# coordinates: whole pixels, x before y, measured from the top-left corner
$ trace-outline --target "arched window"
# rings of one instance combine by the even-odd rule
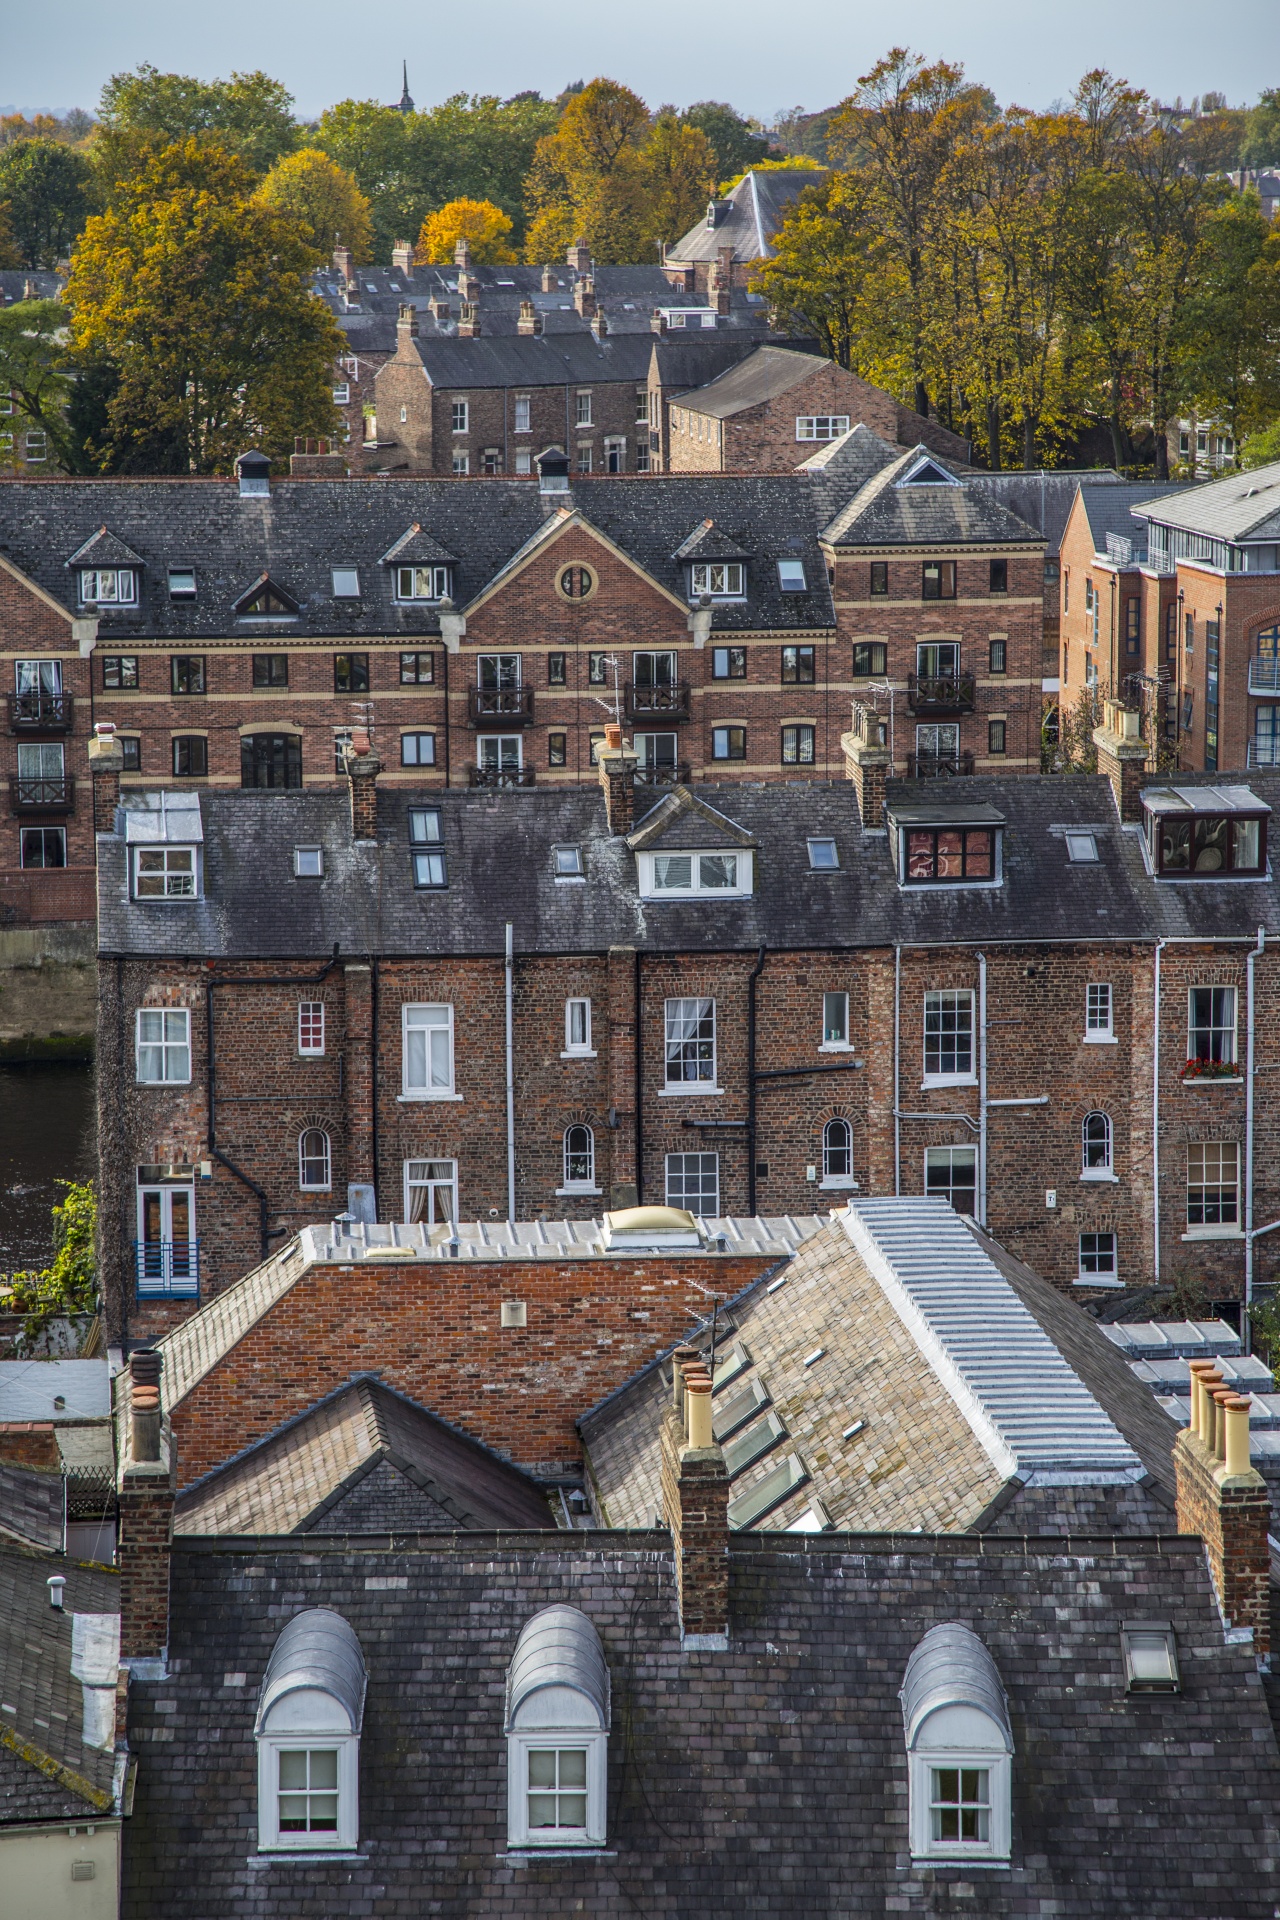
[[[532,1617],[522,1629],[507,1675],[508,1803],[509,1846],[518,1847],[601,1846],[606,1830],[607,1739],[610,1721],[609,1674],[595,1627],[586,1615],[573,1606],[552,1605]]]
[[[593,1190],[595,1186],[594,1141],[592,1129],[587,1125],[575,1124],[566,1129],[563,1136],[564,1189]]]
[[[851,1124],[847,1119],[835,1118],[827,1121],[823,1131],[823,1185],[827,1187],[853,1188],[853,1153]]]
[[[311,1128],[304,1131],[299,1138],[299,1185],[302,1190],[317,1191],[329,1191],[331,1187],[331,1157],[329,1136],[321,1129]]]
[[[976,1862],[1008,1859],[1011,1848],[1011,1761],[1013,1746],[1006,1698],[996,1665],[980,1639],[964,1624],[952,1622],[932,1628],[912,1651],[900,1695],[908,1755],[910,1847],[913,1859]]]
[[[1112,1168],[1112,1125],[1108,1114],[1093,1110],[1085,1115],[1082,1128],[1082,1177],[1110,1174]]]
[[[260,1850],[350,1851],[358,1841],[358,1756],[366,1682],[365,1666],[358,1638],[343,1616],[325,1609],[310,1609],[290,1619],[275,1643],[262,1684],[255,1726],[258,1755],[258,1821]]]

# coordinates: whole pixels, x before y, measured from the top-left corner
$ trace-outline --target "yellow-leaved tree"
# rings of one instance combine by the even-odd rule
[[[473,261],[478,264],[512,264],[518,257],[508,244],[513,228],[513,221],[492,201],[461,197],[451,200],[423,220],[417,243],[416,258],[421,264],[440,264],[453,262],[458,241],[466,240]]]
[[[354,175],[316,147],[306,147],[281,159],[272,168],[254,197],[292,223],[300,239],[327,257],[337,243],[351,249],[356,264],[369,261],[372,251],[371,204],[358,187]]]

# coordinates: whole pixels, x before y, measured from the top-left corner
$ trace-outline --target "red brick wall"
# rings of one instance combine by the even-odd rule
[[[1178,1434],[1174,1449],[1177,1484],[1177,1520],[1179,1533],[1199,1534],[1204,1540],[1215,1588],[1228,1626],[1253,1630],[1255,1652],[1262,1658],[1270,1652],[1271,1634],[1269,1524],[1270,1507],[1266,1483],[1253,1471],[1244,1484],[1239,1480],[1224,1484],[1225,1469],[1187,1429]]]
[[[171,1545],[174,1492],[169,1474],[146,1475],[126,1472],[118,1496],[118,1560],[121,1570],[121,1659],[156,1658],[167,1644]]]
[[[672,472],[778,473],[791,471],[820,448],[818,442],[797,440],[796,420],[799,416],[847,414],[851,425],[863,424],[893,443],[898,437],[898,409],[893,397],[831,362],[814,359],[812,375],[786,392],[722,420],[699,412],[697,392],[672,401],[668,465]]]
[[[61,1472],[62,1464],[53,1423],[27,1422],[10,1422],[0,1425],[0,1459],[10,1463],[35,1468]]]
[[[660,1352],[691,1331],[716,1297],[729,1298],[776,1263],[766,1258],[664,1258],[401,1265],[316,1266],[272,1308],[170,1414],[177,1441],[179,1483],[184,1486],[366,1369],[517,1462],[540,1472],[575,1471],[580,1459],[574,1421]],[[500,1307],[503,1300],[523,1300],[528,1307],[526,1328],[501,1328]]]

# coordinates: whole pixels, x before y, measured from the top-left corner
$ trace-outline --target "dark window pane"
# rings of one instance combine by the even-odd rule
[[[855,642],[853,648],[853,673],[855,677],[870,677],[885,676],[887,669],[887,649],[885,643],[871,642]]]
[[[171,684],[173,693],[177,695],[201,695],[205,693],[205,662],[203,657],[173,656],[171,660]]]
[[[1008,561],[1004,558],[991,558],[990,567],[989,589],[992,594],[1006,594],[1008,590]]]
[[[342,653],[334,655],[334,679],[335,691],[341,693],[367,692],[369,688],[369,674],[368,655],[364,653]]]
[[[202,736],[177,736],[172,740],[174,777],[207,778],[208,766],[208,740]]]
[[[870,592],[872,596],[877,597],[888,596],[888,563],[884,561],[871,561],[870,566]]]
[[[288,656],[280,654],[253,655],[253,687],[258,688],[283,688],[288,686]]]
[[[242,786],[246,788],[277,790],[302,787],[301,739],[293,734],[254,734],[242,737]]]
[[[566,686],[567,674],[567,663],[566,654],[562,652],[554,652],[548,655],[548,684],[552,686]]]

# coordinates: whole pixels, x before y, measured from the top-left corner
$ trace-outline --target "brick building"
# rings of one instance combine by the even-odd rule
[[[944,1194],[1056,1284],[1084,1290],[1194,1278],[1210,1301],[1231,1302],[1273,1278],[1277,1244],[1248,1230],[1280,1214],[1274,1117],[1253,1093],[1277,1018],[1272,952],[1258,937],[1277,922],[1265,841],[1276,785],[1137,790],[1146,749],[1119,712],[1099,738],[1125,811],[1122,823],[1107,779],[892,783],[875,733],[848,736],[851,783],[660,789],[634,784],[636,755],[606,749],[600,792],[377,790],[377,756],[356,756],[347,794],[134,794],[99,841],[101,1214],[104,1283],[117,1332],[127,1311],[149,1330],[235,1279],[305,1220],[351,1208],[379,1219],[590,1217],[639,1195],[709,1216],[800,1213],[854,1191]]]
[[[723,296],[733,284],[748,281],[752,266],[773,256],[773,238],[805,188],[824,183],[828,172],[815,168],[779,168],[745,173],[723,199],[710,201],[705,217],[663,252],[663,270],[673,289],[714,299],[718,291]]]
[[[789,477],[574,475],[563,455],[539,455],[537,478],[272,481],[251,455],[237,481],[64,481],[0,487],[0,547],[15,603],[49,650],[70,620],[94,623],[92,656],[78,663],[81,723],[113,723],[126,753],[124,785],[331,786],[342,742],[355,724],[372,727],[389,784],[574,784],[591,777],[591,757],[610,712],[619,705],[655,778],[824,778],[839,774],[850,693],[878,686],[899,770],[1038,766],[1041,537],[934,455],[908,455],[859,428]]]

